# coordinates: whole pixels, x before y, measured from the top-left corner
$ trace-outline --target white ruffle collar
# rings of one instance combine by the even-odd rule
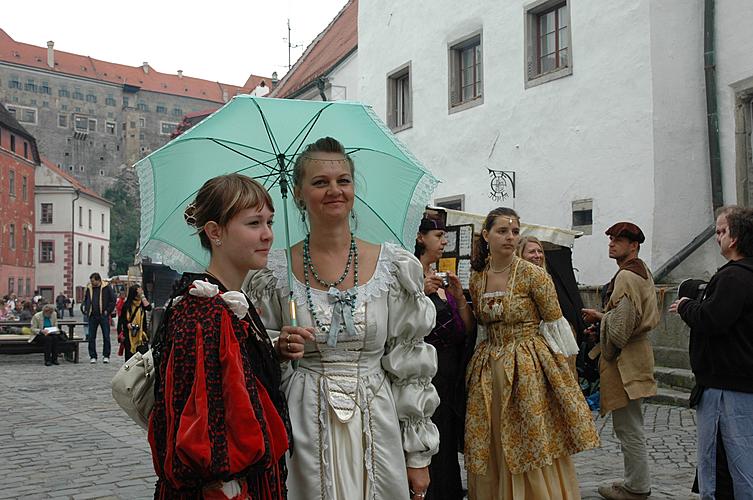
[[[371,299],[377,298],[384,292],[388,292],[390,286],[395,280],[396,267],[394,263],[397,251],[400,247],[392,243],[387,242],[382,244],[375,271],[371,279],[357,287],[357,296],[355,306],[357,308]],[[273,250],[269,255],[267,267],[276,279],[276,289],[289,290],[287,270],[287,255],[285,250]],[[307,307],[306,290],[305,286],[293,275],[293,297],[297,304],[303,307]],[[326,295],[327,291],[312,289],[312,293]]]

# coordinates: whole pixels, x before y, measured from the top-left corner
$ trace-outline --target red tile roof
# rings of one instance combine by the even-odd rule
[[[42,165],[59,175],[69,182],[74,188],[91,197],[104,202],[110,205],[114,205],[110,201],[104,198],[83,184],[64,168],[58,167],[50,160],[42,155],[41,160]]]
[[[188,97],[223,103],[239,93],[249,93],[263,81],[267,86],[270,78],[254,75],[250,75],[243,87],[174,74],[161,73],[147,65],[134,67],[94,59],[90,57],[54,49],[54,70],[47,65],[47,48],[32,45],[15,41],[0,27],[0,61],[31,67],[47,71],[91,79],[118,85],[129,85],[148,91]]]
[[[314,40],[269,96],[274,97],[291,97],[326,74],[341,61],[357,48],[358,38],[358,0],[350,0],[324,30]]]

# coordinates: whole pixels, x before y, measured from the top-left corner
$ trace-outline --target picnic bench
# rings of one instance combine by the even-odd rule
[[[30,335],[14,333],[21,330],[21,328],[30,326],[30,322],[26,321],[10,320],[0,321],[0,354],[17,354],[40,353],[44,353],[43,344],[36,342],[29,342]],[[58,327],[64,334],[58,345],[60,353],[64,354],[64,359],[75,363],[79,363],[79,345],[85,341],[82,337],[78,337],[74,335],[75,326],[84,326],[87,324],[80,320],[70,319],[67,320],[63,319],[58,321]]]

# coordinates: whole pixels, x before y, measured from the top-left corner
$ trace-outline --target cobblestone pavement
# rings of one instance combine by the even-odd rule
[[[123,361],[114,355],[110,364],[89,364],[86,347],[82,345],[82,364],[61,361],[61,366],[44,367],[42,354],[22,355],[0,355],[0,423],[0,499],[18,498],[97,499],[151,499],[155,479],[145,432],[131,422],[112,400],[109,382]],[[693,480],[695,457],[695,414],[693,410],[657,405],[645,405],[646,428],[650,451],[654,498],[694,498],[689,492]],[[620,478],[622,471],[622,456],[611,426],[611,418],[596,420],[602,440],[602,448],[576,455],[575,462],[584,499],[600,498],[595,490],[601,482]]]

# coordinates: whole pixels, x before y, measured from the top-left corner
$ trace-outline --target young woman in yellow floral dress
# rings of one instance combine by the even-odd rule
[[[580,499],[576,474],[570,455],[599,446],[599,439],[590,412],[565,358],[578,351],[568,324],[562,316],[553,284],[543,269],[514,255],[520,231],[519,218],[513,209],[497,207],[485,219],[479,246],[472,263],[470,290],[478,323],[485,327],[488,337],[479,344],[469,365],[467,375],[468,397],[465,455],[470,499]]]

